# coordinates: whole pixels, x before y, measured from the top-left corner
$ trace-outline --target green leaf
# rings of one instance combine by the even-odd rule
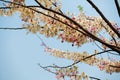
[[[80,12],[83,12],[83,7],[80,5],[78,5],[78,8]]]

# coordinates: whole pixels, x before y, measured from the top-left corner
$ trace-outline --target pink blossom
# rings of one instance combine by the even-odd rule
[[[52,70],[48,69],[46,70],[50,71]]]
[[[75,20],[77,18],[73,17],[72,16],[72,20]]]
[[[64,77],[64,75],[65,74],[61,73],[55,76],[57,77],[55,78],[59,79]]]
[[[62,77],[60,75],[56,75],[56,78],[59,79]]]
[[[104,65],[99,64],[101,65],[99,65],[100,70],[103,70],[104,69]]]
[[[94,32],[96,28],[95,27],[91,27],[90,32]]]

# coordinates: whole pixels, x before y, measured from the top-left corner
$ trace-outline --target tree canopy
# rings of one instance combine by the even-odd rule
[[[15,12],[16,13],[20,14],[20,19],[21,19],[23,23],[21,28],[15,27],[17,28],[0,28],[0,29],[17,30],[21,30],[25,29],[27,33],[31,33],[30,32],[34,34],[39,38],[41,42],[41,46],[45,47],[44,48],[44,51],[49,54],[58,58],[64,58],[62,59],[72,60],[73,62],[72,64],[65,66],[59,66],[55,64],[48,66],[42,66],[41,64],[37,64],[43,69],[56,75],[57,80],[60,80],[68,78],[72,80],[80,80],[84,79],[87,80],[91,79],[100,80],[99,78],[87,75],[84,71],[80,75],[78,68],[79,68],[76,64],[84,63],[89,65],[91,66],[95,66],[101,70],[101,71],[104,70],[107,74],[118,73],[119,75],[120,69],[120,62],[118,58],[112,58],[108,55],[111,55],[120,56],[120,28],[119,24],[111,20],[108,20],[102,12],[94,3],[92,0],[86,0],[96,11],[99,15],[100,16],[89,16],[84,12],[84,8],[80,5],[78,5],[79,14],[77,15],[73,13],[69,12],[64,12],[62,9],[62,2],[59,0],[35,0],[36,4],[32,5],[27,5],[26,1],[24,0],[11,0],[13,1],[0,0],[0,3],[2,3],[2,5],[0,8],[0,15],[3,16],[13,16]],[[69,51],[69,49],[66,51],[60,49],[54,48],[51,47],[53,46],[48,46],[44,41],[39,35],[39,34],[43,35],[49,38],[50,37],[56,37],[61,40],[61,44],[65,42],[70,43],[73,47],[77,45],[78,49],[85,45],[93,45],[93,44],[98,47],[96,48],[88,48],[92,50],[92,54],[89,50],[86,49],[86,50],[82,52],[78,52],[74,51],[73,52]],[[120,16],[120,9],[118,0],[114,0],[116,8],[116,9],[119,12],[115,14]],[[103,54],[108,54],[107,58],[103,56],[99,57]]]

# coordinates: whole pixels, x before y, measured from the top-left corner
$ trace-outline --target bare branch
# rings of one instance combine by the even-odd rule
[[[0,30],[23,30],[27,28],[25,28],[0,28]]]
[[[113,41],[114,41],[116,46],[117,46],[117,42],[115,38],[112,36]]]
[[[92,76],[88,77],[92,79],[101,80],[99,78],[91,77]]]
[[[57,75],[57,73],[55,72],[53,72],[44,67],[39,64],[38,65],[39,67],[49,72]]]
[[[118,0],[114,0],[118,13],[118,14],[120,18],[120,9],[119,5]]]
[[[95,42],[93,43],[100,49],[104,51],[104,49],[103,49]]]

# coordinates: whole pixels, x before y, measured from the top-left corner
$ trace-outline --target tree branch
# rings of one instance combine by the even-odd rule
[[[19,8],[19,6],[15,6],[17,7],[0,7],[0,9],[10,9],[15,8]],[[32,5],[30,6],[25,6],[28,7],[40,7],[38,6]]]
[[[120,34],[112,25],[103,14],[98,8],[91,0],[87,0],[88,2],[99,14],[107,24],[108,26],[109,24],[109,26],[116,34],[120,39]]]
[[[39,67],[49,72],[57,75],[57,73],[52,71],[51,71],[44,67],[39,64],[38,65]]]
[[[25,28],[0,28],[0,30],[23,30],[27,28]]]
[[[111,67],[116,68],[120,68],[120,66],[108,65]]]
[[[99,80],[101,79],[89,76],[89,78]]]
[[[114,0],[118,13],[118,14],[120,18],[120,9],[119,5],[118,0]]]

